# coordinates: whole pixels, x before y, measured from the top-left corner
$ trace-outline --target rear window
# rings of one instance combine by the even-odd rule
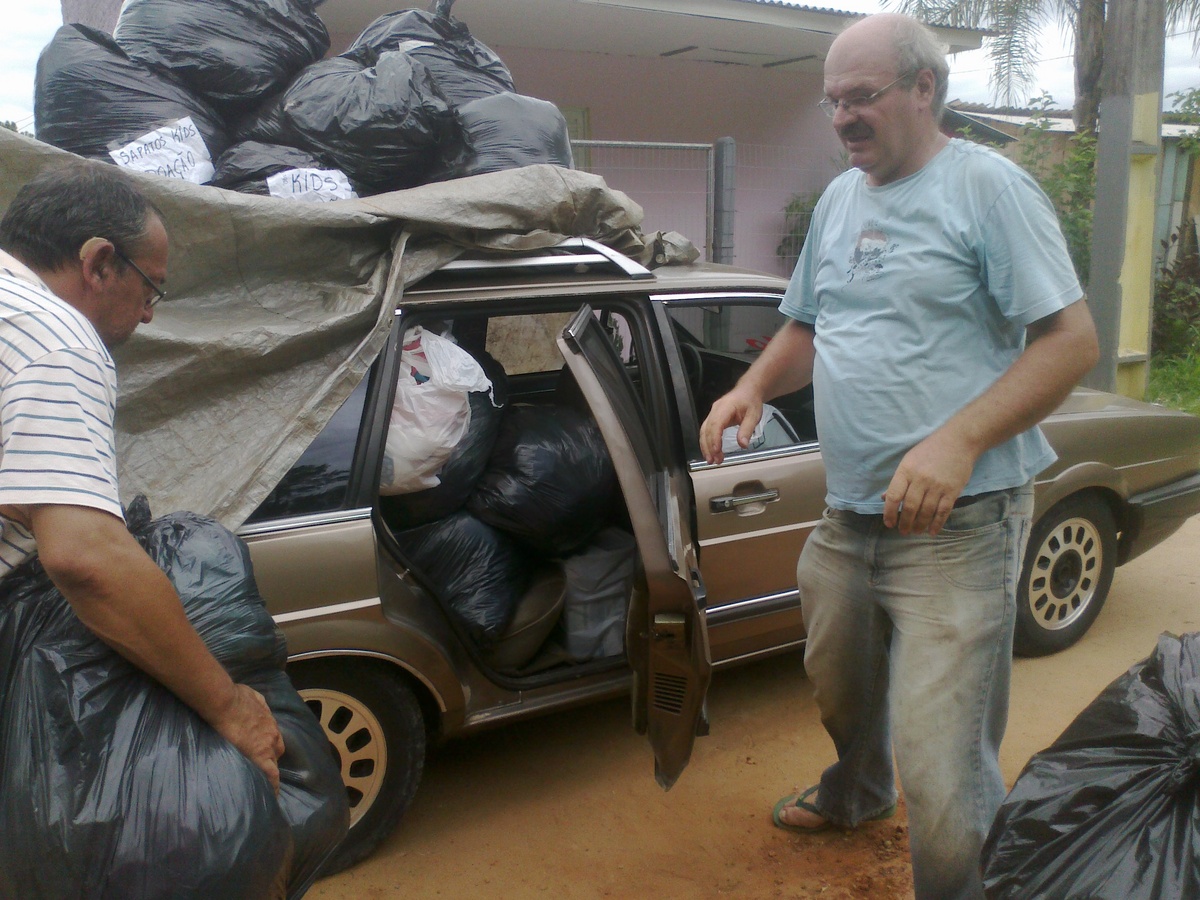
[[[326,512],[341,508],[345,503],[358,440],[369,379],[365,377],[271,493],[246,521],[252,522]]]

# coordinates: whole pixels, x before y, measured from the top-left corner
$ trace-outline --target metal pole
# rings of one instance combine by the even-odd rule
[[[714,142],[713,165],[713,198],[711,260],[718,263],[732,264],[734,260],[734,229],[736,146],[733,137],[723,137]]]

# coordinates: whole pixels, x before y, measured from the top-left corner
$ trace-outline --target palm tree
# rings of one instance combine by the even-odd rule
[[[996,32],[987,42],[994,69],[990,80],[993,94],[1006,105],[1020,105],[1021,96],[1035,87],[1033,73],[1039,47],[1038,40],[1042,28],[1051,22],[1070,27],[1074,33],[1075,102],[1073,117],[1077,131],[1095,131],[1098,117],[1101,73],[1103,66],[1103,30],[1108,3],[1120,0],[895,0],[897,8],[928,23],[956,27],[987,28]],[[1195,49],[1200,53],[1200,0],[1165,0],[1167,33],[1178,31],[1191,32]]]

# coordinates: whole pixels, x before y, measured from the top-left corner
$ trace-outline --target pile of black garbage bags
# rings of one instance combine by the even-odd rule
[[[505,372],[486,352],[474,353],[492,383],[492,390],[469,393],[471,415],[467,430],[440,471],[437,487],[380,497],[382,518],[389,524],[404,555],[443,602],[468,639],[485,651],[505,637],[522,599],[550,560],[567,572],[567,593],[600,589],[611,615],[590,608],[579,614],[604,617],[603,623],[585,622],[559,641],[575,652],[562,657],[564,662],[620,653],[623,648],[623,619],[635,562],[636,546],[631,535],[611,526],[619,519],[617,481],[610,455],[595,421],[575,403],[510,404]]]
[[[132,532],[178,590],[189,620],[232,677],[262,693],[276,718],[287,748],[279,763],[281,786],[277,796],[261,771],[172,694],[104,644],[83,625],[34,559],[6,577],[0,612],[0,897],[150,897],[277,898],[302,896],[347,831],[349,816],[345,789],[322,729],[284,674],[285,646],[256,589],[246,546],[217,522],[189,513],[177,513],[152,521],[145,501],[132,503],[126,519]]]
[[[35,89],[36,137],[71,152],[143,171],[246,192],[316,201],[362,196],[536,163],[573,165],[565,120],[553,103],[517,94],[509,71],[442,3],[437,13],[409,8],[377,18],[343,54],[325,59],[331,40],[311,0],[126,0],[113,36],[79,24],[62,26],[39,57]]]

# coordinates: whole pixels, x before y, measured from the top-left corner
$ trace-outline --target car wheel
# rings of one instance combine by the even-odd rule
[[[1014,650],[1020,656],[1041,656],[1057,652],[1074,644],[1086,632],[1101,610],[1112,582],[1116,560],[1116,525],[1112,510],[1103,500],[1093,494],[1081,494],[1067,498],[1046,512],[1034,525],[1026,552],[1019,588]]]
[[[321,661],[289,665],[288,674],[303,700],[316,716],[330,742],[333,755],[338,762],[349,800],[350,828],[347,837],[321,869],[322,876],[340,871],[368,856],[398,822],[412,800],[423,771],[426,743],[425,725],[419,702],[411,687],[381,664]]]

